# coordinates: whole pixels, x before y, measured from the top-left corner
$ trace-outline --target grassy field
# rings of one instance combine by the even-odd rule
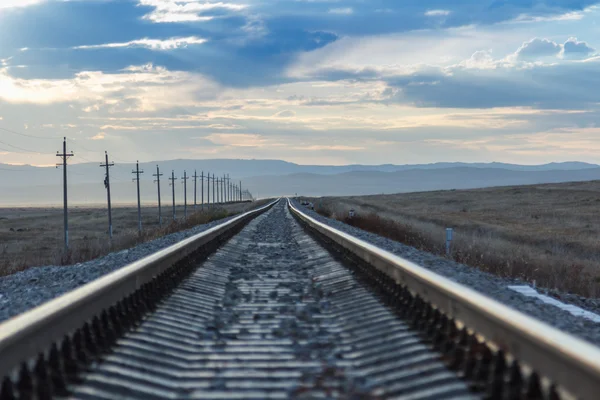
[[[201,211],[199,206],[197,213],[193,213],[193,207],[188,206],[188,219],[183,221],[184,211],[183,206],[176,208],[177,222],[173,224],[172,207],[163,207],[163,225],[158,225],[158,207],[142,207],[142,215],[143,235],[138,234],[137,207],[113,207],[113,242],[108,241],[108,214],[106,209],[73,207],[69,211],[70,253],[63,252],[63,210],[56,208],[0,208],[0,275],[6,275],[32,266],[51,265],[65,265],[89,260],[116,250],[128,248],[136,244],[180,230],[222,218],[251,209],[266,201],[233,204]]]
[[[312,199],[318,212],[436,254],[444,254],[445,228],[455,228],[452,257],[458,261],[502,276],[517,277],[547,288],[553,288],[592,297],[600,297],[600,181],[491,188],[485,189],[412,193],[405,194]],[[350,209],[356,209],[357,217],[352,219],[346,218]]]

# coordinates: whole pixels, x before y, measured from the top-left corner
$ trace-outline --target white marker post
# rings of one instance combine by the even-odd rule
[[[451,244],[453,237],[453,229],[451,228],[446,228],[446,255],[449,256],[450,256],[451,250]]]

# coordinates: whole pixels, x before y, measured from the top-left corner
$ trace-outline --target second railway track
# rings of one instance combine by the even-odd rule
[[[521,399],[588,398],[594,387],[572,387],[556,380],[582,370],[577,385],[593,383],[599,366],[589,361],[597,350],[565,335],[553,336],[557,340],[572,340],[574,356],[550,347],[553,343],[528,345],[532,332],[524,332],[520,343],[513,342],[519,334],[490,316],[488,326],[466,305],[446,301],[445,286],[423,288],[423,282],[410,283],[420,272],[395,277],[396,271],[387,271],[386,257],[354,250],[342,237],[333,236],[307,219],[298,220],[299,213],[290,211],[285,201],[280,201],[271,208],[241,217],[236,228],[218,232],[192,253],[192,240],[186,246],[135,266],[120,279],[104,280],[104,307],[86,298],[82,289],[81,305],[61,313],[60,299],[43,309],[0,326],[0,357],[6,352],[8,362],[0,361],[0,372],[6,373],[0,392],[0,399],[19,399],[65,397],[88,399],[234,399],[251,398],[444,399]],[[31,353],[23,364],[11,366],[9,360],[21,360],[20,350]],[[50,327],[44,346],[31,338],[43,339],[42,327]],[[563,362],[566,373],[543,368]],[[144,272],[145,265],[155,265],[152,273]],[[74,314],[84,325],[68,320]],[[547,356],[537,348],[548,345]],[[503,330],[501,341],[493,329]],[[188,258],[175,255],[184,249]],[[588,354],[577,359],[577,351]]]

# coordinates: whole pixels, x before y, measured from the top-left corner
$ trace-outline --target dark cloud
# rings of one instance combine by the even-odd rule
[[[474,108],[481,108],[527,106],[543,109],[553,108],[558,109],[575,109],[596,106],[599,102],[598,91],[600,91],[600,60],[583,63],[571,63],[548,66],[536,66],[529,69],[505,68],[490,70],[456,69],[451,75],[442,73],[425,75],[417,74],[388,80],[391,87],[399,89],[393,100],[401,102],[411,103],[421,107]]]
[[[117,71],[127,66],[151,62],[169,69],[201,72],[227,86],[246,87],[289,82],[284,72],[298,53],[321,48],[345,35],[367,35],[404,32],[432,27],[443,28],[477,24],[491,24],[513,19],[523,14],[533,16],[552,16],[581,10],[599,0],[466,0],[450,3],[445,0],[371,0],[342,0],[334,2],[272,0],[251,5],[242,11],[221,7],[206,11],[203,15],[216,17],[210,21],[177,23],[155,23],[144,18],[155,8],[138,5],[138,1],[53,1],[0,14],[0,59],[13,56],[12,65],[23,64],[30,68],[16,72],[22,76],[40,78],[59,77],[82,70]],[[128,42],[144,38],[161,39],[191,36],[207,39],[206,44],[161,52],[144,49],[122,49],[66,50],[73,47]],[[523,54],[554,50],[551,42],[545,43],[529,43]],[[572,42],[565,50],[566,55],[584,55],[585,48],[578,42]],[[427,17],[426,13],[432,10],[445,10],[449,12],[443,19]],[[330,71],[324,79],[345,79],[341,72]],[[351,9],[350,14],[331,14],[332,3],[336,8]],[[361,71],[362,79],[375,78],[373,71]],[[31,48],[26,52],[18,52],[23,47]]]

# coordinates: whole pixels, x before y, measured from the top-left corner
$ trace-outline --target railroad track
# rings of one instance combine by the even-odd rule
[[[137,262],[0,325],[0,372],[3,377],[0,399],[70,398],[93,399],[195,399],[273,398],[422,399],[565,399],[570,398],[595,399],[600,392],[600,352],[594,347],[536,321],[424,269],[317,222],[282,200],[241,216]]]

